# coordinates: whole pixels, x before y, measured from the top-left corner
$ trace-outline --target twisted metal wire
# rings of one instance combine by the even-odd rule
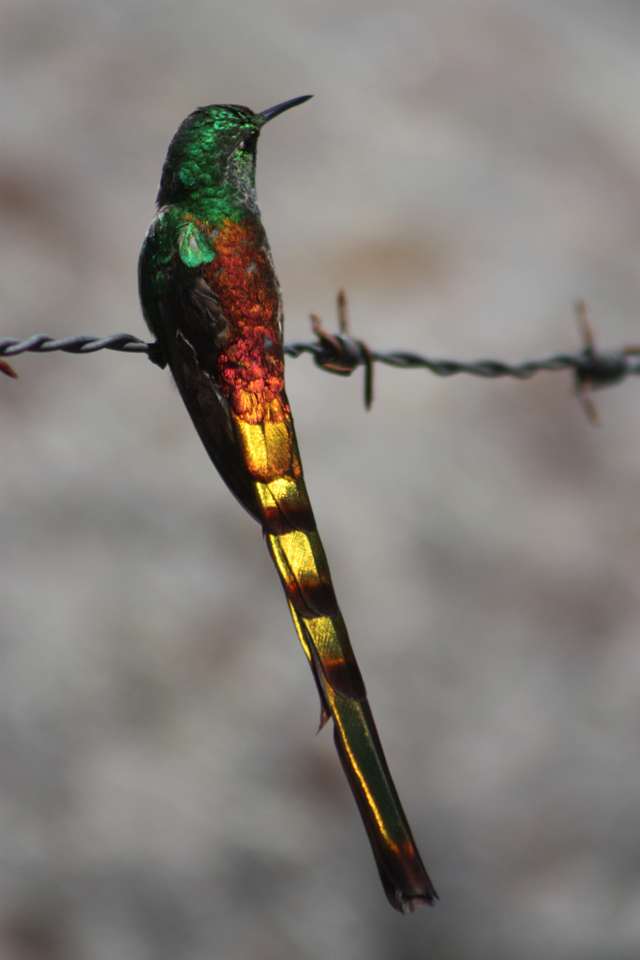
[[[365,407],[369,409],[373,401],[373,370],[376,362],[400,369],[426,369],[441,377],[464,373],[488,379],[504,377],[526,380],[541,371],[572,370],[577,394],[590,421],[598,424],[599,417],[590,395],[591,390],[619,383],[631,376],[640,375],[640,346],[630,346],[608,351],[598,351],[584,304],[580,303],[576,306],[586,348],[575,354],[561,353],[513,364],[491,359],[464,361],[432,358],[406,351],[381,352],[373,350],[362,341],[354,339],[347,334],[346,299],[342,294],[339,300],[340,334],[327,334],[317,317],[312,316],[312,323],[317,339],[312,342],[293,342],[284,345],[284,353],[296,359],[304,353],[312,355],[316,364],[326,371],[346,377],[361,365],[365,369],[364,392]],[[117,334],[101,338],[88,335],[78,335],[59,339],[43,334],[36,334],[25,340],[0,338],[0,357],[11,357],[27,352],[47,353],[59,351],[81,354],[93,353],[104,349],[133,353],[146,353],[151,361],[162,367],[166,364],[159,344],[145,342],[130,334]],[[9,364],[0,359],[0,371],[12,377],[17,376]]]
[[[424,368],[441,377],[464,373],[486,378],[510,377],[524,381],[541,371],[573,370],[578,372],[587,380],[598,381],[599,385],[620,380],[628,376],[640,374],[640,361],[632,362],[627,348],[593,354],[586,350],[573,354],[561,353],[513,364],[493,359],[483,359],[468,361],[432,358],[406,351],[383,352],[371,350],[366,358],[359,342],[342,335],[332,337],[344,346],[343,352],[333,352],[324,343],[310,342],[296,342],[285,344],[284,353],[296,358],[303,353],[312,353],[317,364],[325,368],[339,359],[349,364],[347,373],[371,360],[402,369]]]
[[[640,359],[631,359],[640,353],[640,348],[625,347],[604,352],[596,352],[586,349],[576,353],[561,353],[517,363],[509,363],[492,359],[466,361],[438,359],[407,351],[383,352],[369,349],[361,342],[343,334],[324,336],[316,341],[285,343],[284,353],[295,359],[305,353],[310,354],[321,368],[345,375],[372,361],[401,369],[424,368],[441,377],[464,373],[484,378],[511,377],[523,381],[542,371],[572,370],[593,386],[603,386],[640,374]],[[105,349],[121,352],[144,353],[153,356],[155,344],[146,342],[130,334],[121,333],[104,337],[77,335],[58,339],[45,334],[36,334],[25,340],[10,338],[0,338],[0,356],[11,357],[27,352],[44,353],[59,351],[77,354],[89,354]]]
[[[59,351],[79,354],[96,352],[103,349],[127,352],[148,353],[151,345],[130,334],[117,334],[102,338],[89,335],[76,335],[65,338],[57,339],[45,334],[36,334],[25,340],[20,340],[12,338],[0,338],[0,356],[13,356],[27,352],[45,353]]]

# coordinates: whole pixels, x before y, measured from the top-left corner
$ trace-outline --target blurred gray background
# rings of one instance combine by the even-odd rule
[[[596,397],[605,426],[590,428],[565,374],[542,374],[525,384],[377,369],[375,408],[363,412],[361,374],[345,381],[316,370],[309,357],[287,362],[287,379],[312,501],[392,771],[442,903],[403,919],[386,904],[366,839],[327,730],[314,740],[319,712],[316,691],[260,534],[213,471],[167,374],[136,355],[26,356],[15,360],[19,381],[0,378],[2,473],[3,960],[637,960],[640,945],[640,385],[633,381]],[[308,339],[312,310],[334,329],[336,290],[348,290],[353,331],[377,349],[414,349],[437,356],[521,359],[579,347],[572,301],[586,298],[603,347],[640,341],[640,4],[635,0],[368,0],[84,0],[5,0],[3,9],[3,335],[145,332],[137,301],[136,265],[168,142],[182,118],[199,104],[232,101],[258,110],[303,93],[316,97],[266,128],[259,148],[258,191],[284,295],[289,339]]]

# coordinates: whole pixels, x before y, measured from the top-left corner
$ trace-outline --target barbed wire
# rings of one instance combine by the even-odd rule
[[[425,369],[442,378],[464,373],[487,379],[508,377],[525,381],[538,373],[568,370],[573,373],[577,392],[590,419],[598,423],[598,416],[589,394],[591,390],[617,384],[631,376],[640,375],[640,345],[632,345],[602,352],[596,348],[595,339],[584,302],[580,301],[575,305],[585,347],[577,353],[560,353],[517,363],[510,363],[493,359],[465,361],[434,358],[407,351],[377,351],[348,334],[347,303],[344,293],[340,292],[338,299],[339,332],[333,335],[326,332],[317,316],[310,317],[316,341],[285,343],[284,353],[293,358],[309,353],[320,368],[338,375],[347,376],[362,365],[365,369],[364,401],[368,410],[373,400],[373,369],[376,362],[400,369]],[[36,334],[25,340],[0,338],[0,357],[13,357],[27,352],[44,353],[59,351],[77,354],[86,354],[104,350],[132,353],[146,353],[154,363],[165,367],[166,362],[157,343],[148,343],[128,333],[102,337],[81,334],[59,339],[45,334]],[[10,376],[17,376],[9,364],[0,359],[0,371]]]

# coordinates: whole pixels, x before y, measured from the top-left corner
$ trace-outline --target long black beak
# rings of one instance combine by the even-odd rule
[[[287,110],[311,99],[312,95],[305,95],[289,100],[267,109],[256,115],[261,117],[264,124],[278,115]]]

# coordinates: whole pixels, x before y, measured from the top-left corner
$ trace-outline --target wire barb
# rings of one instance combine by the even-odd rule
[[[365,370],[364,387],[364,403],[367,410],[371,408],[373,398],[374,355],[368,345],[363,341],[350,338],[348,330],[349,326],[346,293],[341,289],[337,296],[337,306],[339,335],[330,335],[324,331],[320,318],[314,314],[310,316],[313,331],[325,352],[315,354],[314,359],[318,366],[337,375],[348,376],[360,365],[364,365]]]
[[[12,378],[17,379],[18,377],[17,373],[13,369],[6,361],[0,360],[0,371],[6,375]]]
[[[580,356],[580,362],[575,369],[575,379],[576,393],[590,422],[594,425],[599,425],[601,421],[597,408],[590,394],[592,390],[613,385],[622,381],[631,371],[629,361],[630,356],[640,352],[640,348],[624,347],[618,352],[598,352],[593,328],[590,319],[587,306],[583,300],[578,300],[575,305],[576,314],[585,348]]]

